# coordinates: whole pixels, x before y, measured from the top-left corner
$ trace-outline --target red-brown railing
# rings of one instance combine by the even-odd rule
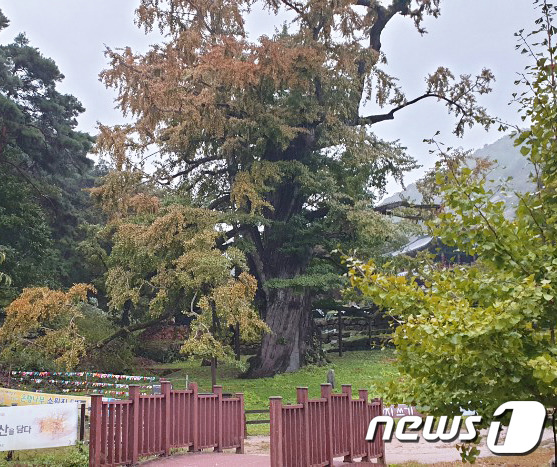
[[[232,398],[223,398],[221,386],[214,386],[212,394],[199,394],[196,383],[191,383],[188,390],[172,390],[170,382],[161,382],[161,395],[140,395],[139,386],[129,386],[129,400],[104,402],[101,395],[92,395],[91,400],[90,445],[90,466],[136,464],[140,456],[163,454],[169,456],[171,448],[188,447],[192,452],[207,448],[213,448],[217,451],[228,448],[235,448],[238,453],[243,452],[244,434],[244,402],[242,393]]]
[[[332,465],[335,457],[344,457],[345,462],[351,462],[358,457],[367,462],[375,458],[380,464],[385,464],[385,445],[382,439],[382,426],[378,431],[373,442],[366,441],[365,438],[370,421],[375,417],[383,414],[382,399],[375,399],[368,403],[368,390],[359,390],[359,399],[353,401],[351,385],[342,385],[342,394],[333,394],[331,384],[322,384],[321,389],[321,398],[309,401],[307,388],[297,388],[297,404],[283,405],[281,396],[270,398],[271,454],[271,467],[308,467]]]

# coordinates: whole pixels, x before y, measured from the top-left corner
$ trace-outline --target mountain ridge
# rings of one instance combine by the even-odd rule
[[[519,147],[514,146],[514,140],[509,136],[504,136],[493,143],[487,144],[473,152],[471,156],[485,157],[491,160],[497,161],[495,165],[491,170],[487,179],[494,181],[486,184],[489,187],[496,187],[510,177],[513,179],[507,184],[511,191],[526,192],[533,190],[534,185],[530,178],[533,168],[529,160],[522,155]],[[422,202],[422,196],[419,192],[416,183],[411,183],[402,190],[382,200],[378,206],[379,206],[403,200],[418,203]],[[512,205],[512,200],[507,201]]]

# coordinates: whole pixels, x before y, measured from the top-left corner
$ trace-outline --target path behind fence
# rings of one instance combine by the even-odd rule
[[[342,394],[333,394],[331,384],[322,384],[321,389],[321,398],[309,401],[307,388],[297,388],[297,404],[283,406],[281,397],[270,398],[271,442],[271,467],[310,467],[327,465],[332,466],[334,457],[344,457],[344,461],[351,462],[358,457],[367,462],[375,458],[380,464],[385,464],[385,445],[382,439],[383,433],[380,426],[373,442],[367,442],[365,438],[370,421],[376,416],[381,416],[383,411],[382,402],[379,398],[368,403],[368,390],[359,390],[359,399],[353,401],[351,385],[342,385]]]
[[[129,400],[104,402],[101,395],[91,395],[90,452],[90,466],[133,464],[137,463],[139,457],[158,454],[169,455],[171,448],[181,448],[186,447],[193,451],[209,448],[213,448],[217,451],[229,448],[236,448],[236,452],[243,453],[244,443],[244,406],[243,393],[231,398],[223,398],[221,386],[214,386],[212,394],[200,394],[196,383],[191,383],[187,390],[172,390],[170,382],[161,382],[161,395],[141,395],[139,386],[129,386]]]

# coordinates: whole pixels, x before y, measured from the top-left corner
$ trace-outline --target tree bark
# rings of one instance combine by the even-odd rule
[[[240,326],[237,322],[234,331],[234,341],[235,359],[239,362],[241,358],[240,349]]]
[[[218,319],[216,309],[216,305],[213,299],[211,299],[212,321],[212,333],[215,337],[220,330],[220,325]],[[217,359],[214,355],[211,359],[211,372],[212,388],[217,384]]]
[[[266,315],[266,322],[273,332],[264,336],[259,354],[251,363],[247,376],[253,378],[270,376],[283,372],[295,371],[303,365],[308,343],[308,322],[311,318],[311,303],[308,291],[297,291],[287,288],[273,290],[268,293]]]
[[[211,375],[212,387],[216,386],[217,384],[217,359],[214,357],[212,357],[211,360]]]

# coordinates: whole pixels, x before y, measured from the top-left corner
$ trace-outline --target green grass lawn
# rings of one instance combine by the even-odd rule
[[[355,398],[359,389],[368,389],[371,397],[378,395],[378,390],[385,381],[397,375],[397,371],[393,363],[393,350],[379,350],[346,352],[343,357],[328,355],[332,362],[323,366],[308,366],[296,372],[280,374],[270,378],[252,379],[240,378],[240,370],[230,365],[219,365],[217,383],[223,386],[223,392],[244,392],[246,409],[268,409],[270,396],[283,396],[283,403],[294,403],[296,398],[296,388],[300,386],[308,387],[310,398],[320,397],[320,384],[327,382],[327,371],[334,368],[336,384],[335,391],[339,392],[342,384],[351,384]],[[156,368],[175,369],[167,377],[177,389],[185,387],[186,374],[190,381],[196,381],[201,392],[210,392],[211,388],[210,368],[201,366],[199,361],[191,361],[161,365]],[[248,425],[248,434],[264,434],[269,432],[269,425]],[[248,415],[248,420],[267,419],[269,414],[259,415]]]
[[[88,446],[81,445],[76,446],[17,451],[13,451],[13,458],[9,461],[7,460],[8,452],[0,452],[0,467],[34,467],[39,466],[44,467],[48,466],[57,467],[87,467],[89,463]]]
[[[270,396],[282,396],[284,403],[294,403],[296,398],[296,387],[303,386],[309,387],[310,398],[320,397],[320,384],[325,383],[329,369],[335,369],[336,388],[334,392],[339,392],[342,384],[352,384],[354,397],[356,397],[358,389],[368,389],[371,397],[377,396],[380,387],[389,379],[397,376],[397,371],[393,363],[393,350],[382,350],[358,351],[346,352],[342,358],[329,353],[331,363],[321,366],[308,366],[296,372],[277,375],[271,378],[251,379],[240,378],[241,371],[232,365],[218,365],[218,384],[222,385],[224,392],[244,392],[246,409],[268,409]],[[64,448],[22,451],[15,452],[12,462],[5,461],[6,453],[0,453],[0,466],[28,466],[33,465],[79,467],[87,465],[87,448],[68,447]],[[197,381],[201,392],[211,391],[210,368],[201,366],[198,360],[190,360],[185,362],[178,362],[158,366],[155,368],[173,370],[166,378],[171,380],[175,389],[184,388],[187,374],[189,381]],[[261,425],[248,425],[248,435],[269,434],[269,424]],[[250,414],[247,420],[268,419],[269,414]]]

